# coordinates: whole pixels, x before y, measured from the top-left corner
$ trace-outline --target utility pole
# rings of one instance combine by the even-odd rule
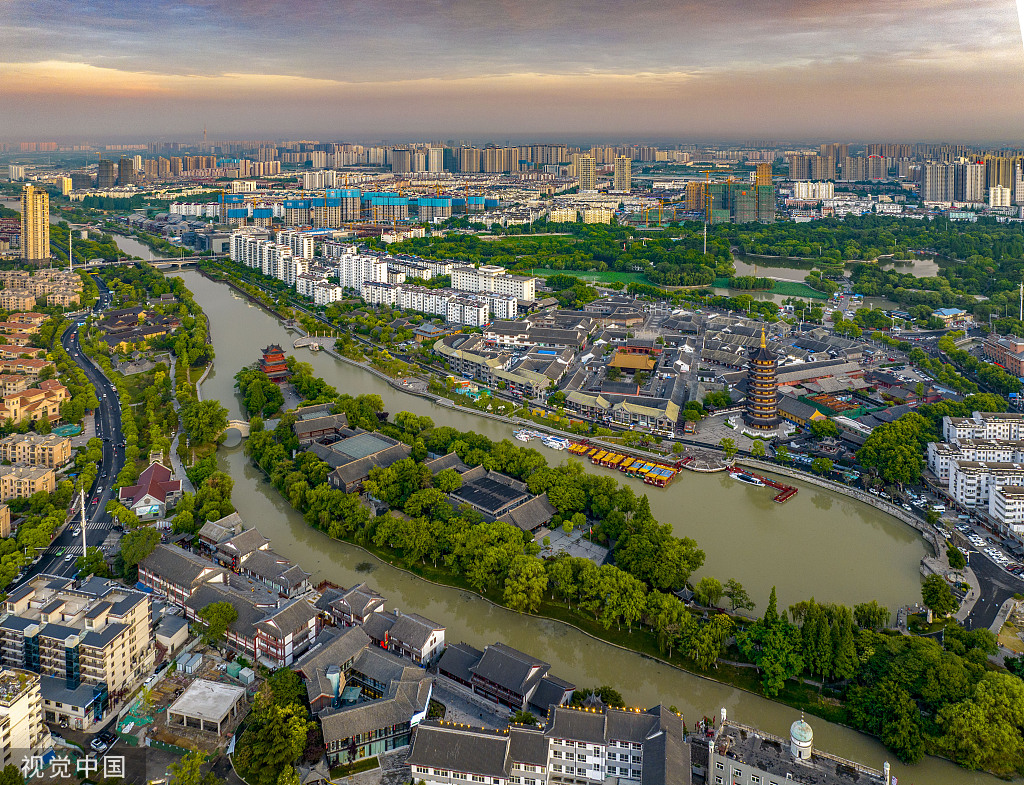
[[[83,560],[86,555],[87,544],[86,535],[86,517],[85,513],[84,488],[80,490],[81,525],[82,542],[83,550]]]

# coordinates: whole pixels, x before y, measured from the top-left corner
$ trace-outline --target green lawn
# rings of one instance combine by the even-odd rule
[[[737,295],[747,293],[753,294],[757,292],[768,292],[772,294],[790,297],[797,297],[813,299],[827,299],[827,295],[812,288],[802,282],[786,281],[775,281],[774,286],[769,290],[748,290],[730,289],[730,295]],[[715,288],[728,288],[728,278],[721,277],[715,279],[712,285]]]
[[[584,280],[605,283],[620,282],[627,284],[634,282],[647,284],[651,283],[643,273],[610,271],[602,271],[558,270],[546,268],[532,268],[531,273],[540,277],[546,277],[559,274],[563,274],[584,279]]]
[[[379,762],[376,756],[350,764],[334,767],[329,770],[329,774],[333,778],[343,777],[358,773],[375,769],[379,767]]]

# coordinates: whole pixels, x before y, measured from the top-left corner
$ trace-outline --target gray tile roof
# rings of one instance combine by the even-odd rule
[[[606,721],[605,715],[601,713],[566,707],[557,707],[553,711],[544,734],[549,737],[594,743],[605,743],[606,739],[605,731]]]
[[[524,531],[531,532],[551,521],[557,511],[550,502],[546,492],[533,498],[499,517],[517,526]]]
[[[461,473],[469,469],[462,461],[457,453],[452,452],[432,460],[426,461],[424,465],[428,467],[433,475],[435,475],[444,470],[452,467]]]
[[[550,669],[551,665],[499,642],[486,647],[480,661],[471,668],[473,674],[506,688],[520,695],[526,695],[531,689]]]
[[[471,681],[472,673],[471,668],[477,664],[483,656],[483,652],[463,642],[456,644],[451,644],[446,647],[438,663],[438,670],[451,674],[455,677],[467,682]]]
[[[318,615],[315,609],[305,598],[298,598],[279,609],[268,614],[266,618],[256,625],[259,629],[277,638],[283,638],[290,634],[308,626],[309,622]]]
[[[418,727],[412,748],[407,761],[408,765],[418,765],[492,777],[508,777],[505,763],[510,736],[500,731],[471,730],[426,722]]]
[[[547,766],[548,746],[548,741],[540,727],[531,728],[524,726],[511,726],[509,730],[509,742],[507,758],[509,762],[543,766]]]
[[[179,586],[192,586],[206,570],[221,571],[217,567],[208,561],[181,549],[167,545],[161,544],[156,546],[153,552],[140,562],[140,566],[165,580]]]

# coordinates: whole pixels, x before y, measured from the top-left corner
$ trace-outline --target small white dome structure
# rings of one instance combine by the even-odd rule
[[[800,719],[794,722],[791,726],[791,751],[794,757],[800,760],[810,760],[812,756],[813,746],[813,731],[810,725],[804,721],[802,715]]]

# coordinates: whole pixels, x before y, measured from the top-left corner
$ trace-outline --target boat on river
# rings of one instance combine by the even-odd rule
[[[733,479],[746,484],[759,487],[765,487],[765,482],[758,478],[740,471],[734,471],[729,473]]]
[[[523,442],[528,442],[535,438],[542,436],[538,432],[527,429],[521,429],[514,432],[515,438]]]
[[[545,446],[555,450],[565,450],[570,444],[569,440],[561,437],[545,434],[541,434],[540,437],[542,442]]]

